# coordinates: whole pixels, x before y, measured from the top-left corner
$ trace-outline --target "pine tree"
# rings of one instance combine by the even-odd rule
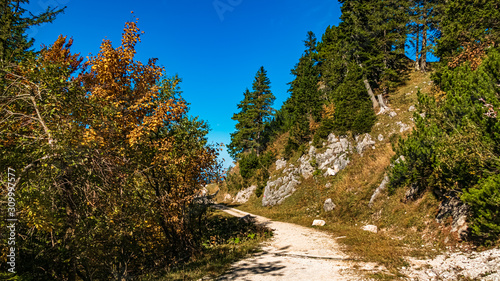
[[[270,121],[274,113],[272,106],[275,98],[270,89],[270,80],[264,67],[260,67],[255,77],[252,87],[253,91],[246,90],[243,99],[238,106],[241,111],[233,115],[232,119],[238,122],[236,126],[236,132],[231,134],[231,142],[228,146],[228,151],[233,158],[237,158],[242,153],[248,152],[252,150],[256,150],[257,156],[265,148],[265,139],[263,135],[266,123]]]
[[[433,47],[440,35],[439,25],[440,15],[444,6],[443,1],[429,0],[411,0],[407,9],[410,20],[409,23],[409,27],[412,35],[410,42],[413,46],[415,51],[415,69],[423,72],[427,72],[427,54],[434,49]]]
[[[449,0],[446,5],[442,8],[442,18],[439,24],[441,32],[441,36],[438,40],[438,44],[436,54],[445,64],[467,49],[470,44],[478,46],[482,44],[490,45],[490,44],[498,46],[500,42],[500,1],[496,0],[492,1],[474,0]]]
[[[32,26],[40,25],[44,23],[51,23],[59,13],[63,12],[64,8],[59,9],[50,7],[44,12],[38,15],[34,15],[30,13],[28,17],[25,15],[29,12],[21,6],[30,2],[27,0],[0,0],[0,62],[5,61],[18,61],[29,54],[28,50],[32,47],[35,39],[28,38],[26,31]]]
[[[362,79],[367,92],[372,102],[373,108],[379,107],[379,103],[377,101],[373,91],[373,87],[370,83],[370,79],[373,81],[373,75],[380,66],[375,62],[370,60],[377,52],[372,43],[373,37],[370,31],[369,14],[373,12],[373,9],[371,1],[354,0],[342,0],[338,2],[342,3],[341,12],[342,12],[341,19],[343,21],[339,24],[345,39],[343,42],[346,45],[344,46],[345,58],[349,61],[353,61],[360,66],[363,72]]]
[[[375,1],[373,13],[369,14],[369,22],[374,38],[372,42],[376,51],[370,60],[373,64],[378,66],[375,80],[380,81],[378,87],[384,96],[388,95],[391,89],[397,86],[404,78],[404,71],[406,68],[405,45],[408,31],[407,24],[409,20],[406,11],[407,1],[386,0],[384,1]],[[384,104],[382,96],[378,95],[380,106]]]
[[[305,43],[306,49],[299,62],[291,72],[295,77],[293,81],[289,83],[290,87],[289,91],[291,95],[287,102],[289,118],[293,120],[292,134],[299,143],[306,141],[310,133],[309,128],[310,120],[319,121],[320,117],[321,107],[322,102],[320,96],[320,91],[318,90],[319,74],[319,69],[315,58],[316,54],[316,38],[313,32],[309,31]]]

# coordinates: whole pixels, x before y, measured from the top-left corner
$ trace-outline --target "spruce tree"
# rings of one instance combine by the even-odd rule
[[[33,15],[31,12],[27,17],[28,11],[22,7],[30,2],[27,0],[0,0],[0,62],[14,61],[18,61],[25,57],[30,53],[29,50],[32,46],[35,40],[27,37],[26,31],[32,26],[40,25],[44,23],[51,23],[59,13],[63,12],[64,8],[59,9],[50,7],[44,12],[38,15]]]
[[[411,0],[408,4],[407,11],[409,18],[409,28],[411,33],[410,42],[415,51],[415,69],[423,72],[427,71],[427,54],[434,49],[433,47],[440,35],[440,31],[438,27],[444,5],[442,1],[432,0]]]
[[[315,57],[316,53],[316,38],[313,32],[309,31],[305,43],[306,49],[299,62],[291,72],[295,77],[293,81],[289,83],[290,87],[289,91],[291,95],[287,102],[289,118],[293,119],[292,136],[300,143],[306,141],[310,133],[309,128],[310,120],[319,121],[320,117],[321,107],[322,102],[320,97],[320,93],[318,89],[319,75],[320,75]]]
[[[244,98],[237,107],[242,111],[233,115],[232,119],[238,122],[236,125],[236,132],[231,134],[231,142],[228,146],[229,153],[234,159],[238,158],[240,154],[255,150],[258,156],[265,146],[265,139],[263,135],[266,123],[269,122],[274,114],[274,110],[272,107],[275,98],[270,89],[270,80],[264,67],[260,67],[255,77],[252,87],[253,91],[251,92],[247,89],[244,94]]]
[[[436,56],[445,63],[449,62],[458,55],[473,45],[479,46],[483,44],[499,46],[500,40],[500,1],[496,0],[492,1],[474,0],[450,0],[441,8],[442,16],[439,22],[439,27],[441,32],[436,51]]]

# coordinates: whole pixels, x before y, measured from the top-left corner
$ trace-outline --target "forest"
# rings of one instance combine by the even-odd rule
[[[167,70],[154,59],[143,62],[136,60],[136,47],[142,36],[139,19],[125,23],[119,45],[115,48],[110,40],[104,39],[98,53],[86,58],[71,50],[73,40],[65,36],[38,51],[33,50],[33,40],[25,33],[30,27],[54,21],[65,8],[52,8],[35,15],[22,8],[27,0],[0,0],[0,165],[2,172],[1,270],[7,280],[119,280],[126,277],[135,280],[169,268],[180,267],[207,249],[212,238],[237,241],[223,230],[229,229],[242,237],[253,237],[249,230],[265,236],[264,230],[247,225],[230,225],[227,219],[214,222],[201,194],[202,187],[222,181],[238,191],[252,182],[259,183],[255,194],[260,197],[269,177],[268,167],[281,156],[288,159],[311,143],[319,148],[329,134],[357,136],[371,131],[380,116],[387,113],[394,91],[406,82],[410,72],[432,72],[433,87],[430,95],[419,92],[414,131],[394,143],[394,155],[389,173],[389,192],[411,188],[418,193],[431,191],[441,200],[453,196],[470,207],[470,240],[482,245],[498,245],[500,230],[500,51],[500,0],[403,1],[387,0],[341,0],[341,20],[338,26],[329,26],[319,40],[312,31],[306,34],[303,53],[290,73],[295,77],[289,84],[289,97],[279,109],[272,108],[275,100],[264,65],[257,70],[251,90],[247,88],[234,116],[236,127],[227,149],[240,168],[238,173],[225,172],[218,157],[223,147],[208,142],[209,123],[190,114],[187,102],[181,95],[181,77],[167,75]],[[286,133],[283,155],[277,155],[268,148]],[[9,243],[7,228],[15,221],[15,245]],[[9,263],[13,247],[17,261],[14,274]]]
[[[388,105],[399,88],[405,85],[411,72],[430,72],[433,86],[429,94],[419,93],[414,117],[415,127],[410,135],[393,142],[394,155],[388,174],[390,179],[389,190],[392,194],[399,189],[409,189],[417,197],[430,190],[440,201],[453,198],[470,208],[470,239],[478,243],[497,244],[500,232],[500,180],[499,173],[500,125],[497,115],[500,105],[499,42],[500,38],[499,1],[459,1],[341,1],[341,24],[327,28],[319,41],[311,31],[304,40],[305,50],[291,72],[295,79],[289,83],[289,97],[278,110],[272,108],[274,97],[269,88],[270,82],[263,67],[257,72],[251,91],[247,89],[232,119],[238,121],[228,148],[231,155],[238,163],[237,171],[229,174],[227,179],[228,189],[239,190],[253,184],[257,185],[256,194],[259,198],[268,181],[270,165],[280,158],[287,160],[307,154],[308,144],[321,149],[329,134],[357,137],[372,130],[380,116],[390,113]],[[285,136],[284,151],[278,151],[274,148]],[[431,63],[430,56],[436,57]]]

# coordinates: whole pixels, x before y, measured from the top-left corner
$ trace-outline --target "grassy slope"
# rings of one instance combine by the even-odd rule
[[[310,227],[313,219],[324,219],[327,223],[322,229],[332,232],[336,236],[347,236],[340,240],[348,253],[364,260],[378,262],[386,266],[390,273],[388,277],[398,276],[398,269],[406,264],[403,257],[407,255],[418,256],[431,256],[436,254],[447,245],[454,245],[457,241],[448,235],[450,226],[437,224],[434,219],[439,203],[430,192],[415,202],[403,203],[404,191],[399,190],[391,196],[385,191],[379,195],[372,209],[367,206],[373,192],[380,184],[394,154],[391,142],[396,142],[400,134],[399,127],[395,122],[400,121],[411,126],[410,118],[414,115],[408,109],[417,102],[417,93],[419,89],[424,93],[430,93],[430,74],[411,73],[406,85],[401,86],[390,98],[389,105],[398,115],[392,118],[385,114],[378,116],[377,124],[370,133],[375,141],[380,133],[384,136],[384,141],[376,141],[376,149],[366,151],[362,157],[354,153],[347,168],[335,176],[326,178],[318,176],[304,180],[296,192],[281,205],[272,207],[261,207],[261,199],[253,195],[248,203],[237,207],[243,210],[278,220],[292,222]],[[323,209],[323,202],[330,197],[337,206],[333,212],[325,213]],[[378,225],[379,233],[375,234],[360,230],[360,227],[367,224]],[[283,151],[283,136],[270,147],[278,151]],[[277,177],[273,163],[270,169],[272,179]],[[223,186],[218,201],[222,201],[225,191]],[[295,155],[289,163],[297,160],[301,155]],[[391,131],[396,133],[389,138]],[[325,187],[328,182],[331,187]]]

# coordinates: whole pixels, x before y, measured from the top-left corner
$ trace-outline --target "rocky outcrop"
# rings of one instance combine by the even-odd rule
[[[412,266],[408,268],[404,267],[401,273],[406,275],[411,280],[487,280],[500,280],[500,249],[486,250],[488,251],[464,253],[458,252],[453,253],[449,252],[442,254],[431,260],[418,260],[414,258],[407,258]]]
[[[313,175],[316,169],[320,170],[324,176],[333,176],[346,167],[349,162],[349,155],[352,149],[352,144],[344,137],[337,138],[334,134],[330,134],[325,144],[326,150],[322,152],[318,152],[314,146],[310,146],[308,152],[300,157],[297,163],[297,167],[281,159],[276,161],[276,170],[282,170],[283,175],[272,181],[268,181],[264,190],[262,202],[262,206],[271,206],[281,204],[283,200],[293,194],[300,183],[301,178],[308,179]]]
[[[283,159],[278,159],[280,160],[277,160],[275,164],[276,166],[276,170],[280,170],[286,167],[287,161]]]
[[[295,191],[297,187],[300,183],[297,179],[297,177],[294,173],[290,173],[273,181],[268,181],[263,193],[262,206],[272,206],[280,204],[288,197],[292,195]],[[294,170],[296,173],[297,169]]]
[[[468,226],[467,222],[467,218],[469,214],[470,210],[469,206],[462,202],[452,190],[443,196],[443,200],[439,206],[438,213],[436,217],[436,221],[441,224],[446,218],[451,217],[453,221],[452,222],[452,227],[451,232],[457,234],[459,238],[464,239],[467,235]]]
[[[242,204],[247,202],[252,194],[254,193],[257,187],[258,186],[253,185],[249,187],[238,192],[233,201],[235,203],[237,203]]]
[[[327,223],[323,220],[321,220],[317,219],[313,221],[312,226],[323,226]]]
[[[331,133],[324,144],[324,148],[319,153],[314,146],[310,146],[308,151],[299,158],[295,166],[282,159],[276,160],[275,165],[277,171],[282,170],[281,176],[274,180],[268,181],[264,189],[262,204],[264,206],[271,206],[281,204],[283,200],[293,194],[300,183],[301,178],[307,179],[317,172],[326,177],[335,175],[347,167],[350,162],[349,158],[354,149],[360,154],[368,147],[373,147],[375,143],[369,134],[365,134],[356,138],[356,147],[351,143],[347,137],[338,137]]]

